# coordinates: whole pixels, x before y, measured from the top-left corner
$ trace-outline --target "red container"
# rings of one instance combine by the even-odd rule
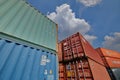
[[[64,71],[64,65],[63,64],[59,64],[59,71],[62,72]]]
[[[62,46],[61,50],[62,48],[63,59],[65,60],[69,60],[73,59],[73,57],[72,50],[70,44],[71,46],[70,41],[68,38],[61,43],[62,45]]]
[[[75,80],[77,79],[76,70],[76,66],[74,62],[71,62],[65,65],[66,66],[65,68],[66,74],[65,72],[66,75],[66,79],[68,80],[72,80],[70,79]]]
[[[98,48],[95,50],[99,52],[98,53],[102,56],[100,57],[108,57],[119,58],[120,60],[120,53],[116,51],[104,48]]]
[[[103,65],[103,62],[101,58],[97,52],[97,51],[94,50],[94,49],[89,43],[80,33],[75,33],[77,34],[74,34],[65,39],[60,42],[62,45],[61,46],[63,57],[64,60],[67,61],[65,60],[70,60],[74,58],[78,58],[86,56],[98,62]]]
[[[81,41],[84,51],[85,55],[90,58],[103,65],[104,65],[104,64],[100,56],[99,57],[99,53],[95,50],[94,49],[86,39],[81,35],[80,34]]]
[[[65,79],[65,74],[64,76],[65,72],[65,68],[63,64],[61,63],[59,63],[59,80],[61,80]]]
[[[58,78],[61,80],[63,80],[64,77],[64,80],[111,80],[109,75],[105,67],[104,66],[89,58],[87,59],[83,59],[71,62],[64,64],[65,67],[63,68],[66,70],[62,71],[65,73],[61,74],[61,72],[59,72],[61,77]]]
[[[76,61],[77,68],[76,66],[77,70],[78,78],[78,80],[93,80],[93,78],[91,70],[89,66],[89,64],[87,60],[88,59],[84,59]]]
[[[59,80],[66,80],[63,78],[59,78]]]
[[[61,46],[59,52],[60,53],[62,54],[62,62],[64,66],[64,70],[63,73],[64,72],[62,75],[60,71],[59,72],[62,77],[59,77],[60,80],[106,80],[111,80],[109,75],[105,67],[101,57],[97,51],[95,50],[94,49],[89,43],[80,33],[75,33],[77,34],[74,34],[65,39],[60,42]],[[64,73],[64,79],[63,79],[63,75]],[[62,69],[60,70],[62,71]]]

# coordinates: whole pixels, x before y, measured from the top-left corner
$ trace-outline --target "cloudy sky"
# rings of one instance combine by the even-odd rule
[[[51,19],[58,24],[59,30],[58,32],[59,36],[59,41],[70,35],[74,33],[79,32],[84,35],[84,36],[94,47],[95,48],[99,47],[103,47],[119,51],[120,52],[120,15],[120,0],[27,0],[30,4],[36,8],[45,15],[49,17]]]

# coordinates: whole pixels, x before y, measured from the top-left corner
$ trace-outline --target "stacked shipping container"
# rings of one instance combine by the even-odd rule
[[[55,51],[56,51],[57,35],[57,25],[52,21],[42,14],[37,10],[31,6],[29,5],[31,4],[26,3],[25,0],[1,0],[0,3],[0,33],[0,37],[11,40],[17,42],[21,43],[22,44],[26,44],[30,46],[32,46],[36,48],[40,48],[40,45],[42,49],[44,47]]]
[[[77,33],[75,34],[74,34],[63,40],[59,43],[59,47],[58,56],[62,57],[62,60],[61,57],[59,61],[61,65],[62,63],[64,67],[64,70],[66,71],[63,72],[64,76],[62,79],[60,74],[59,79],[62,80],[64,77],[64,80],[110,80],[109,74],[107,72],[105,68],[102,60],[98,53],[94,50],[94,49],[82,35],[78,33]]]
[[[98,48],[97,47],[96,52],[97,50],[102,59],[106,68],[108,71],[110,75],[112,80],[120,80],[120,73],[119,75],[120,71],[120,53],[115,51],[103,48]]]
[[[7,40],[1,39],[0,40],[0,80],[49,80],[50,77],[51,79],[52,80],[57,80],[57,65],[56,60],[57,62],[56,55],[50,52],[45,51],[24,45],[18,44],[20,43],[15,43]]]
[[[56,55],[57,49],[57,25],[52,21],[42,14],[37,10],[34,8],[24,0],[1,0],[0,3],[0,80],[50,80],[58,80],[57,71],[57,65],[58,67],[57,60],[57,53]]]

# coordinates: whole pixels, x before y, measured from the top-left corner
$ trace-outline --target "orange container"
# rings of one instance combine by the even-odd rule
[[[102,54],[100,55],[106,57],[110,57],[119,58],[120,60],[120,53],[116,51],[104,48],[97,48],[96,51],[98,51],[99,54]]]
[[[120,68],[120,59],[117,58],[105,57],[106,60],[109,66],[109,67],[114,68]]]
[[[101,65],[93,60],[88,58],[88,60],[90,67],[94,80],[111,80],[111,79],[105,67]]]

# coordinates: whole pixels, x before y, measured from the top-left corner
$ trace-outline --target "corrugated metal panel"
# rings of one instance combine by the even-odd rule
[[[57,69],[58,64],[57,61],[58,61],[56,55],[50,52],[43,51],[38,49],[33,48],[23,45],[16,43],[14,43],[10,41],[5,41],[7,40],[0,39],[0,80],[50,80],[48,79],[53,80],[58,80],[57,71],[58,67]]]
[[[60,43],[58,43],[58,58],[59,62],[63,60],[62,48],[62,44]]]
[[[60,42],[62,44],[62,48],[61,46],[62,50],[63,60],[68,61],[68,60],[72,60],[74,57],[74,59],[84,57],[85,56],[90,58],[98,62],[103,65],[104,65],[104,64],[101,58],[97,52],[97,51],[94,50],[94,49],[90,44],[81,34],[77,32],[77,33],[74,34],[65,39]]]
[[[120,59],[117,58],[105,57],[106,60],[109,66],[109,67],[114,68],[120,68]],[[106,67],[108,67],[107,64]]]
[[[101,65],[93,60],[88,58],[89,63],[91,71],[92,71],[93,76],[94,80],[111,80],[111,79],[105,67]]]
[[[9,39],[16,40],[22,39],[24,43],[25,42],[29,42],[34,44],[38,44],[38,46],[40,45],[51,49],[56,50],[57,36],[57,25],[46,17],[46,16],[43,15],[28,4],[25,1],[21,0],[1,0],[0,3],[0,37],[8,38],[9,36],[13,36]],[[8,35],[5,35],[6,34]]]
[[[63,55],[62,59],[63,60],[58,63],[63,63],[64,67],[65,65],[64,75],[66,76],[62,77],[59,77],[60,80],[111,80],[109,75],[105,67],[101,57],[100,56],[94,49],[86,39],[79,33],[76,33],[72,35],[61,41],[58,48],[62,48],[57,50],[60,50],[58,51],[59,53],[58,52],[59,56],[61,54]],[[61,76],[64,74],[59,75]]]
[[[97,48],[96,51],[98,51],[99,54],[102,54],[102,57],[108,57],[119,58],[120,60],[120,53],[116,51],[104,48]]]
[[[81,42],[82,43],[85,54],[85,55],[99,63],[103,65],[104,65],[104,64],[98,52],[95,50],[94,49],[90,43],[80,34]]]
[[[59,68],[60,66],[59,71],[59,80],[111,80],[111,79],[105,67],[97,62],[89,58],[85,59],[81,59],[76,61],[74,61],[67,63],[62,63],[64,64],[60,63]]]

